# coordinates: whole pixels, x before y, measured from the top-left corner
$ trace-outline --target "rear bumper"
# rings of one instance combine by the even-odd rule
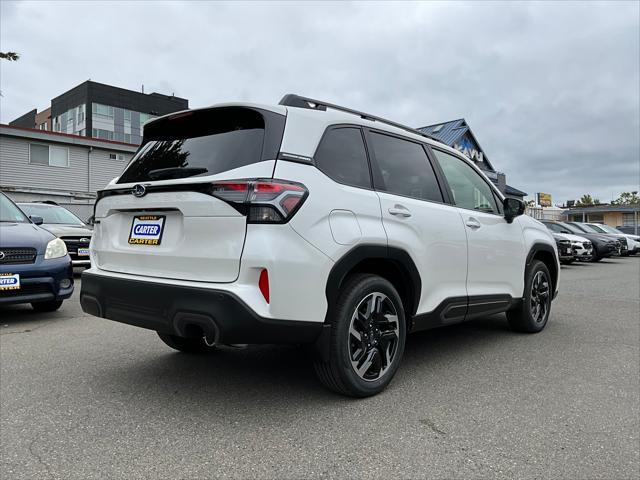
[[[83,272],[80,299],[83,311],[95,316],[164,333],[187,337],[201,330],[206,334],[214,336],[219,343],[250,343],[255,344],[278,343],[313,343],[322,330],[322,323],[271,319],[259,316],[236,295],[228,291],[127,279]]]

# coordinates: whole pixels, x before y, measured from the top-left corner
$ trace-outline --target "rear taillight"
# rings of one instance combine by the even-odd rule
[[[247,216],[248,223],[286,223],[300,207],[308,195],[308,191],[305,186],[299,183],[277,180],[267,180],[256,179],[254,180],[236,180],[216,182],[211,185],[211,194],[225,201]]]

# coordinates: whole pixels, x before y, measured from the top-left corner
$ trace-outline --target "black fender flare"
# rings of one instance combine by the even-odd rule
[[[526,262],[525,275],[528,268],[531,264],[533,260],[535,255],[539,252],[545,252],[550,254],[553,258],[555,262],[554,264],[553,271],[551,271],[554,288],[553,296],[557,292],[559,272],[557,266],[558,262],[558,258],[555,249],[550,245],[546,243],[540,242],[535,242],[531,247],[527,256]]]
[[[326,285],[326,296],[329,307],[327,315],[340,294],[340,288],[345,278],[353,268],[363,261],[379,259],[390,260],[398,267],[408,281],[406,282],[411,290],[410,295],[411,301],[410,310],[405,313],[409,318],[416,313],[421,294],[421,277],[413,259],[405,250],[395,247],[376,245],[362,244],[354,247],[341,257],[334,265],[329,274]]]

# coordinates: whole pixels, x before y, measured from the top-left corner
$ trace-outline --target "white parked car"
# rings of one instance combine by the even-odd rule
[[[525,214],[522,202],[504,197],[485,175],[461,153],[408,127],[361,112],[289,94],[277,105],[231,103],[167,115],[145,124],[143,144],[123,173],[98,194],[91,251],[92,265],[82,276],[81,306],[86,313],[157,331],[164,343],[183,352],[212,351],[220,344],[285,343],[314,345],[316,374],[328,388],[344,394],[361,397],[376,394],[386,387],[399,367],[408,333],[505,311],[513,330],[534,333],[544,329],[559,282],[559,263],[554,239],[545,227]]]
[[[589,261],[593,255],[593,247],[592,242],[585,238],[580,236],[571,234],[553,232],[557,235],[562,237],[571,242],[571,246],[574,254],[574,259],[582,261]]]

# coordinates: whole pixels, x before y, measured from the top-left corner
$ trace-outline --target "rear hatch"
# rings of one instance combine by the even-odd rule
[[[246,212],[228,199],[247,193],[228,179],[271,178],[284,128],[285,116],[270,110],[243,106],[226,106],[177,113],[146,124],[142,145],[117,182],[99,193],[95,211],[95,227],[92,242],[92,260],[99,268],[109,271],[155,277],[213,282],[232,282],[238,277],[247,224]],[[221,184],[227,186],[225,198],[217,193]]]

